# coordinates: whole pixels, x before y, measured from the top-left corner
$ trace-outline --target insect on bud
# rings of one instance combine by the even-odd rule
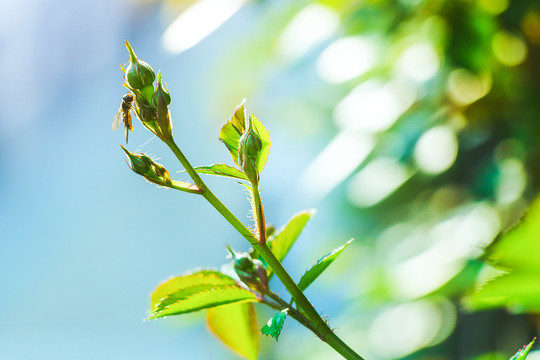
[[[239,162],[242,169],[250,181],[251,182],[257,182],[259,177],[257,166],[257,160],[262,147],[262,143],[260,138],[256,131],[253,129],[252,118],[250,115],[248,128],[246,131],[241,137],[239,141]]]
[[[155,74],[151,66],[147,63],[138,59],[133,50],[130,44],[126,40],[126,46],[130,57],[130,61],[125,71],[125,79],[127,83],[132,89],[136,89],[141,90],[148,86],[151,86],[155,78]]]
[[[127,155],[129,160],[128,164],[133,171],[138,174],[144,177],[148,181],[154,183],[158,185],[165,186],[171,184],[171,180],[169,172],[161,165],[153,161],[150,157],[145,154],[139,153],[132,153],[128,151],[125,147],[121,146],[124,151]]]

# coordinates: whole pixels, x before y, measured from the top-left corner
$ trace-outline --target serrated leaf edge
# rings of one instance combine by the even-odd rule
[[[151,316],[147,319],[154,319],[162,317],[178,315],[176,314],[170,314],[163,316],[159,316],[171,307],[178,304],[183,301],[188,300],[201,294],[214,291],[217,289],[225,289],[232,288],[240,290],[244,290],[246,293],[250,293],[253,297],[252,299],[246,299],[227,302],[223,302],[217,305],[212,306],[215,307],[232,303],[258,301],[256,297],[252,292],[239,285],[227,285],[219,286],[219,285],[214,288],[206,290],[202,290],[194,293],[188,296],[183,297],[159,310],[160,311],[153,311]],[[200,307],[185,312],[177,313],[181,314],[193,312],[205,309],[208,307]],[[164,300],[166,297],[160,300]],[[171,293],[170,295],[175,294]]]

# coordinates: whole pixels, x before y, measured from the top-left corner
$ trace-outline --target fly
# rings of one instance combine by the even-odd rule
[[[112,129],[113,131],[117,130],[119,126],[122,120],[124,124],[124,132],[126,139],[126,145],[128,141],[129,130],[133,131],[131,111],[132,109],[134,98],[132,94],[128,93],[122,97],[122,101],[120,106],[113,120],[112,125]]]

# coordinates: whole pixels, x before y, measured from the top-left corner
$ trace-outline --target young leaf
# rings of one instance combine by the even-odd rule
[[[248,181],[248,179],[244,173],[240,170],[236,168],[229,166],[225,164],[212,164],[214,165],[194,167],[194,168],[197,173],[213,175],[220,176],[235,178]]]
[[[311,217],[315,214],[315,210],[309,210],[307,211],[303,211],[295,215],[287,224],[268,240],[268,245],[278,260],[282,261],[300,234],[304,227]]]
[[[261,330],[263,334],[274,337],[276,341],[278,341],[279,336],[283,327],[287,314],[288,309],[285,309],[280,312],[276,313],[267,323]]]
[[[528,344],[523,346],[515,355],[510,358],[510,360],[525,360],[530,350],[536,339],[536,337]]]
[[[201,270],[199,271],[185,274],[181,276],[173,277],[165,281],[158,286],[151,295],[151,311],[153,311],[156,305],[166,296],[180,289],[192,286],[201,285],[235,285],[236,281],[232,278],[216,270]]]
[[[258,174],[262,171],[266,163],[269,154],[271,143],[270,135],[268,131],[264,125],[253,115],[249,115],[253,124],[253,128],[258,135],[260,139],[262,144],[262,148],[259,152],[258,157],[256,163]]]
[[[158,287],[151,296],[151,314],[150,319],[159,318],[164,316],[181,314],[237,302],[243,302],[256,301],[255,295],[238,284],[230,277],[215,271],[206,270],[170,279]]]
[[[255,310],[252,303],[237,303],[216,307],[208,310],[207,315],[207,321],[210,331],[215,335],[226,345],[241,356],[251,360],[256,360],[257,358],[259,343],[259,336]]]
[[[343,245],[335,249],[330,253],[326,255],[320,259],[308,270],[304,274],[300,280],[298,284],[299,288],[303,291],[316,280],[316,279],[341,253],[353,240],[353,238]]]
[[[219,136],[220,141],[222,141],[228,149],[234,162],[239,166],[238,156],[238,152],[239,142],[241,135],[246,131],[245,122],[245,98],[237,107],[234,113],[231,117],[228,122],[223,125],[220,131]]]

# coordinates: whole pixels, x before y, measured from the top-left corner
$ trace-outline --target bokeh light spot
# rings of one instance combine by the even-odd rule
[[[438,55],[432,45],[427,43],[417,43],[406,48],[397,60],[396,69],[399,73],[416,82],[424,82],[432,78],[439,71],[440,61]]]
[[[449,75],[447,85],[447,92],[451,99],[456,103],[460,105],[467,105],[476,101],[483,97],[491,90],[492,80],[490,75],[488,74],[477,75],[464,69],[455,69]]]
[[[300,178],[299,182],[301,191],[307,196],[317,199],[323,198],[335,187],[351,174],[366,158],[375,146],[375,141],[372,136],[362,133],[347,132],[343,131],[334,138],[327,146],[313,161],[304,172]]]
[[[171,23],[162,36],[162,42],[165,49],[172,53],[180,53],[194,46],[218,28],[238,11],[245,2],[245,0],[200,0],[194,4],[182,13]]]
[[[381,357],[391,359],[400,358],[430,344],[443,326],[443,315],[441,310],[437,305],[430,301],[426,300],[412,302],[398,305],[387,309],[377,316],[371,326],[368,336],[371,345],[375,353]]]
[[[530,11],[532,12],[527,13],[523,19],[521,25],[522,31],[524,35],[528,41],[535,45],[540,44],[540,14],[537,12]]]
[[[292,62],[296,61],[316,45],[329,37],[336,30],[339,25],[339,16],[334,10],[328,7],[320,5],[309,5],[302,9],[291,21],[283,31],[279,39],[277,51],[278,56],[287,62]]]
[[[509,0],[478,0],[477,4],[481,8],[488,13],[492,14],[493,15],[497,15],[503,12],[507,9],[509,4]]]
[[[317,70],[322,79],[330,83],[341,83],[352,79],[363,74],[374,66],[377,60],[377,50],[374,42],[364,37],[349,37],[337,40],[324,50],[318,59],[317,64]]]
[[[496,196],[498,203],[507,204],[517,200],[523,193],[525,189],[527,181],[527,176],[522,162],[516,159],[505,159],[498,164],[499,171],[500,173],[496,190]]]
[[[410,176],[410,173],[398,160],[387,158],[380,158],[370,162],[352,178],[349,187],[349,197],[352,203],[361,207],[368,207],[374,205],[387,197],[403,184]]]
[[[455,133],[450,127],[444,126],[438,126],[428,130],[421,136],[416,145],[414,151],[414,158],[419,168],[426,173],[433,174],[441,173],[451,167],[456,158],[458,150],[458,142]]]
[[[502,64],[508,66],[515,66],[523,62],[527,55],[527,48],[524,42],[520,37],[505,31],[500,31],[494,35],[492,42],[492,48],[495,58]]]
[[[397,82],[390,82],[386,84],[376,80],[370,80],[370,81],[360,84],[343,99],[338,104],[334,113],[335,120],[340,127],[353,130],[357,130],[372,133],[383,131],[392,126],[402,113],[408,109],[415,99],[416,95],[411,88]]]

